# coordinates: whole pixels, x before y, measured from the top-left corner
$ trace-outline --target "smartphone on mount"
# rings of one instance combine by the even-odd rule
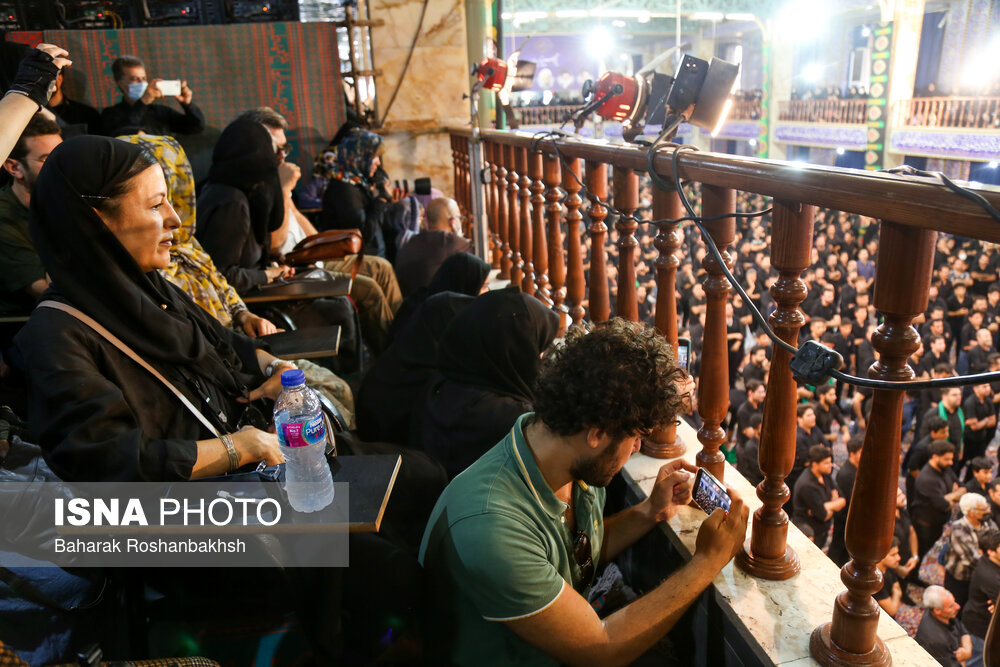
[[[731,504],[731,499],[723,484],[704,468],[699,468],[695,480],[693,490],[693,501],[710,516],[716,508],[721,508],[728,514]]]

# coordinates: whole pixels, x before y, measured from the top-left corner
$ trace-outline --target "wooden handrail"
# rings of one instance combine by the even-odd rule
[[[781,199],[882,219],[888,219],[908,227],[933,230],[1000,243],[1000,225],[976,203],[954,194],[935,178],[904,176],[883,172],[852,170],[698,151],[683,151],[677,160],[682,179],[732,188]],[[576,138],[557,140],[559,153],[565,158],[578,158],[595,163],[607,164],[646,171],[646,148]],[[539,141],[529,132],[482,131],[482,137],[509,146],[536,147],[546,154],[555,154],[555,149],[549,140]],[[657,174],[672,179],[671,152],[664,148],[654,161]],[[1000,187],[977,185],[969,188],[987,199],[995,207],[1000,207]],[[471,138],[471,130],[463,128],[452,132]]]
[[[898,126],[923,127],[946,127],[981,129],[996,131],[1000,130],[1000,97],[930,97],[896,101],[893,106],[894,124]]]

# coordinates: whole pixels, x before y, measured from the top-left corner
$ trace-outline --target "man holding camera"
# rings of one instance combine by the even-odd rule
[[[628,664],[650,649],[673,625],[743,545],[749,510],[734,494],[728,514],[719,508],[700,524],[694,557],[661,585],[602,620],[585,597],[599,565],[607,563],[691,500],[690,465],[680,460],[661,467],[647,500],[604,519],[605,487],[653,428],[673,422],[683,402],[679,387],[685,381],[665,340],[651,329],[617,318],[596,327],[591,333],[570,332],[564,345],[547,354],[536,382],[534,412],[521,416],[503,440],[450,483],[431,514],[420,549],[420,561],[428,575],[431,609],[428,615],[435,664]]]
[[[117,136],[126,130],[130,133],[140,130],[148,134],[157,135],[195,134],[204,130],[205,117],[199,108],[192,103],[193,93],[185,81],[176,82],[159,79],[148,80],[143,61],[133,56],[122,56],[113,61],[112,68],[115,84],[124,96],[118,104],[102,109],[101,120],[103,131],[107,136]],[[153,104],[157,100],[165,97],[171,92],[181,107],[181,113],[163,104]]]

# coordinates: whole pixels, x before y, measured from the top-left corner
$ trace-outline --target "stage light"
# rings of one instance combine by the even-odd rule
[[[642,24],[649,23],[651,19],[649,12],[640,14],[637,18],[637,22]]]
[[[748,143],[751,148],[753,148],[757,146],[757,140],[755,139],[750,139],[749,138]]]
[[[504,20],[509,20],[513,19],[513,14],[510,12],[503,12],[501,15],[501,19]]]
[[[720,12],[695,12],[689,17],[693,20],[710,21],[722,21],[726,16]]]
[[[871,29],[866,25],[862,27],[861,32],[861,36],[864,37],[869,37],[871,34]]]
[[[485,58],[478,65],[474,66],[471,72],[472,76],[476,76],[478,80],[475,86],[474,90],[484,89],[493,92],[499,92],[504,86],[506,81],[508,66],[506,62],[497,58]]]
[[[626,23],[625,21],[621,20],[613,20],[612,22],[612,26],[616,28],[625,28],[627,24]]]
[[[845,149],[842,147],[836,147],[836,152],[838,156],[841,156],[845,154]]]
[[[988,165],[989,168],[994,169],[998,168],[999,165],[1000,167],[1000,162],[994,160],[989,162]]]
[[[803,68],[802,77],[807,83],[815,84],[820,82],[824,72],[824,66],[819,63],[813,62],[808,64]]]
[[[570,10],[559,10],[555,12],[556,18],[586,18],[589,14],[588,10],[582,9],[576,10],[572,9]]]
[[[587,36],[587,48],[591,53],[595,57],[599,60],[603,60],[613,48],[613,41],[609,32],[602,28],[596,28]]]
[[[606,72],[598,81],[594,89],[594,101],[604,99],[595,110],[597,114],[608,120],[623,122],[636,110],[640,101],[640,92],[643,88],[643,80],[631,77],[615,72]]]
[[[753,13],[725,13],[725,19],[731,21],[754,21],[756,17]]]

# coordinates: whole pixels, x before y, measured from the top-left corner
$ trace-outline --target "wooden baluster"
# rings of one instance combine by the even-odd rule
[[[545,209],[548,238],[547,244],[548,256],[547,260],[548,270],[548,294],[552,302],[552,308],[560,317],[560,332],[564,333],[567,327],[567,309],[564,303],[566,296],[565,280],[566,272],[561,227],[562,201],[562,192],[560,188],[561,169],[559,159],[553,155],[546,155],[544,159],[544,177],[546,205]],[[577,244],[579,244],[579,234],[577,228]]]
[[[545,226],[545,185],[543,181],[545,174],[543,154],[539,153],[532,153],[528,156],[531,181],[530,191],[531,191],[533,238],[534,294],[545,303],[551,305],[548,282],[548,251]],[[558,216],[555,217],[558,225]]]
[[[450,135],[450,142],[453,160],[453,177],[454,189],[456,202],[458,198],[460,178],[460,160],[458,152],[458,137],[455,135]]]
[[[783,580],[794,576],[800,569],[798,556],[787,544],[788,517],[782,507],[788,499],[791,491],[784,481],[794,466],[796,430],[797,387],[789,367],[790,353],[774,345],[767,387],[767,399],[764,404],[759,451],[759,467],[765,478],[757,487],[757,495],[764,504],[754,512],[750,541],[737,556],[736,565],[753,576],[771,580]],[[808,267],[813,239],[814,206],[775,200],[773,204],[771,260],[780,277],[769,290],[778,308],[768,319],[778,337],[797,347],[799,330],[805,321],[799,306],[807,295],[807,288],[799,274]]]
[[[528,174],[528,148],[516,148],[517,169],[520,174],[519,186],[520,208],[520,242],[519,249],[521,257],[520,271],[521,275],[519,286],[524,293],[533,295],[535,290],[532,257],[532,241],[531,210],[529,204],[531,193],[531,180]]]
[[[655,319],[655,327],[667,340],[674,350],[675,358],[678,344],[678,333],[676,295],[676,272],[680,262],[674,253],[683,245],[681,235],[676,231],[677,223],[664,222],[659,225],[654,244],[659,253],[656,262],[657,295]],[[674,458],[684,454],[686,446],[677,435],[677,423],[655,430],[642,443],[642,453],[655,458]],[[654,220],[682,218],[683,206],[676,191],[666,191],[654,186],[652,197],[652,213]]]
[[[505,163],[508,169],[507,176],[508,220],[508,237],[511,249],[511,266],[510,275],[511,285],[520,287],[522,276],[521,258],[519,238],[520,220],[518,201],[518,188],[517,184],[519,176],[516,170],[515,159],[515,148],[510,145],[504,145],[504,151]]]
[[[464,140],[464,181],[463,196],[466,202],[466,209],[464,221],[465,232],[466,238],[473,239],[480,233],[479,228],[474,219],[478,212],[473,209],[472,190],[474,180],[479,178],[479,174],[473,175],[472,162],[472,145],[470,140]]]
[[[893,532],[899,465],[903,394],[901,390],[876,389],[850,505],[845,535],[846,546],[853,559],[842,568],[841,579],[848,588],[836,597],[832,621],[815,629],[810,638],[810,652],[820,664],[890,665],[891,655],[876,634],[880,608],[872,597],[882,587],[882,576],[875,565],[889,552]],[[907,382],[915,376],[906,361],[919,345],[919,337],[910,322],[926,308],[931,277],[937,232],[884,221],[880,224],[880,243],[872,303],[885,319],[871,337],[879,358],[868,371],[869,378]]]
[[[630,321],[638,321],[638,308],[636,290],[636,279],[635,256],[638,242],[634,234],[638,226],[636,222],[631,216],[638,207],[638,178],[633,169],[615,167],[613,173],[614,203],[620,214],[614,224],[618,233],[617,246],[619,250],[618,284],[617,295],[617,315]]]
[[[725,458],[720,448],[726,439],[726,432],[721,426],[729,408],[729,365],[728,361],[729,343],[727,339],[726,306],[730,284],[710,251],[705,256],[702,264],[707,273],[704,283],[706,298],[706,318],[698,395],[698,409],[704,423],[697,435],[704,448],[696,455],[697,465],[706,468],[719,479],[723,479]],[[732,213],[735,209],[735,190],[702,184],[702,214],[707,218]],[[735,238],[735,218],[728,217],[703,223],[730,269],[733,262],[726,250]]]
[[[500,234],[499,213],[497,190],[498,167],[496,162],[495,151],[496,144],[488,141],[484,143],[484,155],[487,162],[486,166],[490,175],[490,182],[486,188],[487,206],[491,239],[491,267],[499,270],[502,256],[502,243]]]
[[[566,281],[566,299],[572,327],[580,327],[585,311],[582,305],[586,291],[585,276],[583,264],[583,255],[580,236],[580,224],[583,217],[579,210],[583,203],[579,193],[582,188],[582,177],[581,160],[577,158],[568,158],[562,169],[562,178],[563,188],[567,193],[566,201],[567,253],[568,271]]]
[[[605,243],[607,228],[604,222],[608,212],[606,207],[599,202],[607,201],[608,189],[607,165],[603,163],[588,161],[586,163],[586,184],[591,204],[589,211],[591,222],[589,230],[591,239],[589,300],[590,320],[595,323],[606,321],[610,315],[610,305],[607,276]]]
[[[506,186],[507,171],[502,144],[494,143],[494,162],[496,166],[496,189],[497,227],[501,243],[500,260],[500,272],[498,276],[501,280],[510,280],[511,272],[511,249],[509,241],[509,226],[508,221],[509,215],[507,207]]]
[[[470,170],[470,160],[469,141],[460,137],[460,156],[461,160],[460,167],[461,184],[459,189],[460,195],[460,211],[465,219],[463,234],[468,238],[472,238],[470,226],[471,221],[470,198],[471,189]]]

